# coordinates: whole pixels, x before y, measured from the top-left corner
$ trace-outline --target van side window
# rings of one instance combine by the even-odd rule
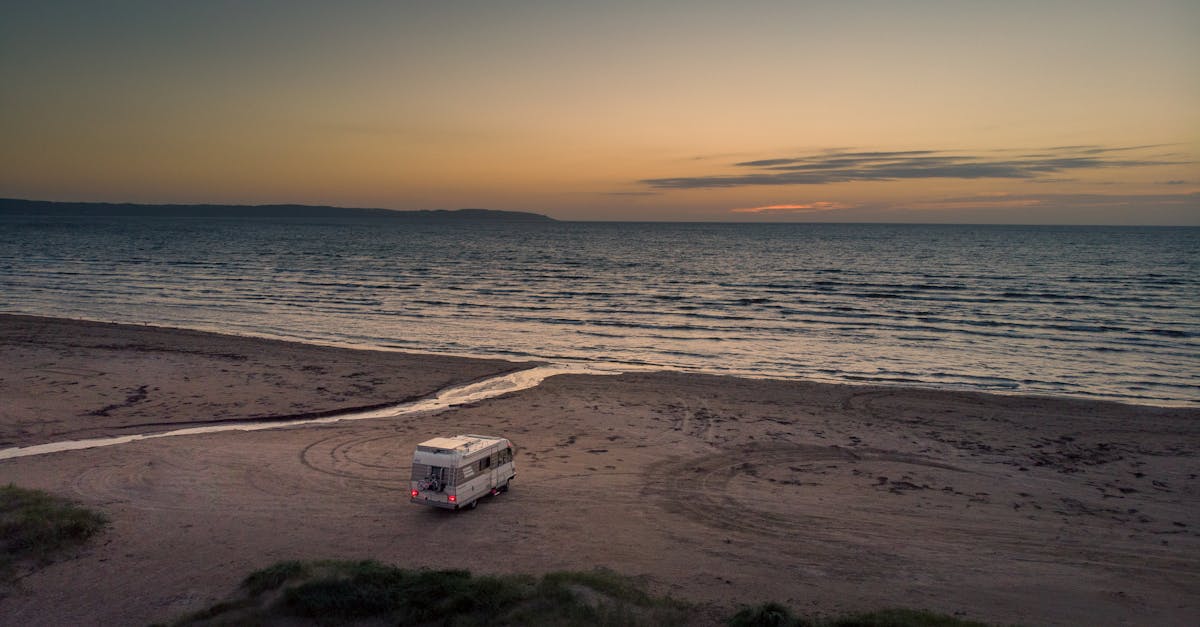
[[[480,460],[479,465],[479,470],[483,470],[491,467],[491,456],[484,458]]]

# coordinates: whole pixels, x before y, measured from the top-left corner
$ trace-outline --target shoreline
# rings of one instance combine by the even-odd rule
[[[887,386],[833,384],[656,371],[613,375],[563,374],[519,392],[456,405],[440,412],[341,423],[203,434],[0,461],[0,482],[51,491],[107,513],[113,526],[80,552],[35,572],[0,600],[0,611],[23,624],[164,622],[223,600],[246,574],[282,559],[374,559],[411,568],[465,568],[481,574],[605,568],[645,579],[652,590],[720,608],[775,600],[801,611],[837,613],[903,605],[1005,624],[1191,624],[1200,609],[1200,409],[1151,407],[1113,402]],[[0,315],[0,433],[7,442],[116,432],[144,423],[287,413],[297,403],[318,411],[424,394],[532,364],[334,348],[175,329]],[[518,475],[512,490],[470,512],[437,512],[407,503],[408,469],[414,444],[437,435],[475,432],[504,434],[517,445]]]
[[[0,409],[0,448],[44,443],[55,440],[122,435],[138,429],[152,430],[177,425],[271,420],[286,416],[312,417],[413,401],[449,387],[539,365],[502,360],[470,360],[443,356],[332,347],[168,327],[132,325],[36,316],[0,315],[0,355],[8,370],[0,381],[0,395],[8,401]]]
[[[576,359],[560,359],[530,355],[489,355],[480,353],[423,351],[404,347],[331,341],[266,333],[234,332],[205,326],[183,327],[146,322],[140,323],[117,322],[81,317],[60,317],[21,313],[0,312],[0,320],[6,317],[21,318],[41,318],[69,323],[77,322],[135,328],[156,329],[168,332],[180,331],[306,346],[353,351],[361,351],[435,358],[490,362],[500,361],[522,364],[579,364],[595,368],[599,371],[630,374],[663,372],[787,383],[810,383],[839,386],[885,388],[954,393],[971,393],[1007,397],[1104,403],[1111,403],[1126,406],[1159,409],[1200,409],[1200,400],[1175,402],[1158,399],[1144,399],[1133,397],[1120,399],[1102,396],[1044,393],[998,388],[990,389],[978,388],[963,384],[940,386],[931,382],[911,382],[891,381],[885,382],[861,381],[805,375],[775,376],[744,371],[716,371],[697,368],[693,369],[653,364],[642,364]]]

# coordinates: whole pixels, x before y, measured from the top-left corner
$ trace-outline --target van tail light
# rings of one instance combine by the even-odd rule
[[[411,496],[414,498],[415,498],[419,495],[419,491],[417,489],[413,489],[411,492]]]
[[[456,496],[454,495],[449,495],[448,497],[448,501],[452,503],[456,502]]]

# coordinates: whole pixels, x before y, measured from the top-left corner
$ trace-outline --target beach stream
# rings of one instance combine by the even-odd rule
[[[371,419],[388,418],[442,411],[452,407],[476,402],[535,387],[550,376],[565,374],[613,374],[617,373],[580,365],[549,365],[531,368],[441,390],[430,397],[371,410],[355,410],[313,418],[251,421],[190,427],[155,433],[63,441],[0,450],[0,460],[11,459],[60,452],[112,446],[143,440],[231,431],[250,431]]]

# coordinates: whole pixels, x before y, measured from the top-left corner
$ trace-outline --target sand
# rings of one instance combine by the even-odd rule
[[[131,326],[24,316],[0,316],[0,400],[0,448],[63,440],[163,431],[174,428],[269,418],[317,416],[336,410],[392,404],[421,397],[445,387],[527,367],[513,362],[337,348],[145,326]]]
[[[61,493],[110,515],[112,526],[86,547],[25,577],[0,600],[0,622],[11,624],[141,624],[173,618],[226,598],[248,572],[284,559],[376,559],[402,566],[531,573],[602,566],[644,578],[650,591],[699,602],[713,621],[742,604],[776,599],[804,612],[838,612],[904,605],[1005,624],[1196,624],[1200,618],[1200,410],[942,391],[754,380],[670,373],[640,373],[615,376],[559,375],[530,390],[433,414],[328,425],[179,437],[0,461],[0,481]],[[173,330],[0,315],[0,433],[9,445],[164,429],[163,425],[318,412],[399,400],[518,367],[512,363],[325,348]],[[448,513],[407,502],[410,451],[421,439],[462,432],[498,433],[516,442],[518,473],[511,490],[469,511]]]

